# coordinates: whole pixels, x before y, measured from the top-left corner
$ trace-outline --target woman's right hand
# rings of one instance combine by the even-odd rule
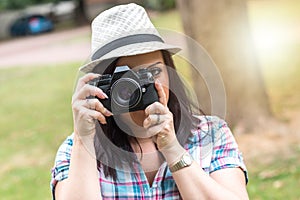
[[[75,92],[72,98],[72,107],[73,115],[74,129],[76,136],[93,136],[95,133],[96,119],[102,124],[106,124],[106,117],[110,116],[113,114],[104,107],[102,103],[96,98],[91,99],[87,99],[87,97],[92,96],[99,97],[97,98],[103,99],[108,98],[106,94],[99,88],[88,84],[88,82],[95,78],[99,77],[99,74],[89,73],[79,79]]]

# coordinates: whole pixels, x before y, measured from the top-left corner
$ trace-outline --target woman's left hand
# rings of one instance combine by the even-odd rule
[[[177,140],[175,132],[173,119],[173,115],[170,111],[167,105],[167,99],[162,85],[160,82],[156,82],[155,85],[157,92],[158,92],[159,102],[156,102],[148,106],[145,110],[146,118],[143,123],[143,127],[147,129],[147,135],[152,135],[154,142],[157,144],[158,150],[162,152],[167,160],[169,164],[175,159],[182,154],[185,150],[181,146]]]

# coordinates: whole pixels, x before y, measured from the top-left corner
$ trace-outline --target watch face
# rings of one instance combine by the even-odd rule
[[[190,156],[187,154],[185,154],[182,159],[186,165],[191,165],[192,164],[192,160]]]

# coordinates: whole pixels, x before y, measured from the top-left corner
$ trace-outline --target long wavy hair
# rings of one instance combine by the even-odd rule
[[[106,126],[96,122],[96,130],[94,146],[96,151],[97,163],[98,169],[102,169],[106,177],[109,176],[116,180],[117,178],[116,167],[122,167],[123,163],[127,163],[129,167],[133,167],[138,162],[131,146],[130,141],[137,143],[142,153],[141,147],[138,143],[137,139],[123,131],[118,125],[113,117],[108,117]],[[169,90],[168,109],[172,112],[174,124],[175,132],[179,142],[182,146],[186,144],[191,134],[191,130],[199,124],[199,119],[193,117],[193,111],[198,110],[200,114],[204,114],[201,109],[194,104],[188,96],[187,89],[180,78],[176,70],[171,54],[167,51],[163,50],[162,53],[165,64],[166,65],[169,78]],[[103,67],[96,67],[93,72],[104,74],[112,74],[116,67],[117,60],[115,60],[103,71]],[[123,152],[129,152],[128,156],[124,157]],[[108,143],[112,143],[114,145],[108,145]]]

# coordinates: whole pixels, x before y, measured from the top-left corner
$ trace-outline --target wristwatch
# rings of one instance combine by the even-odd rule
[[[193,161],[193,159],[189,153],[185,153],[178,162],[171,166],[170,165],[170,170],[172,173],[177,171],[183,168],[187,167],[191,165]]]

